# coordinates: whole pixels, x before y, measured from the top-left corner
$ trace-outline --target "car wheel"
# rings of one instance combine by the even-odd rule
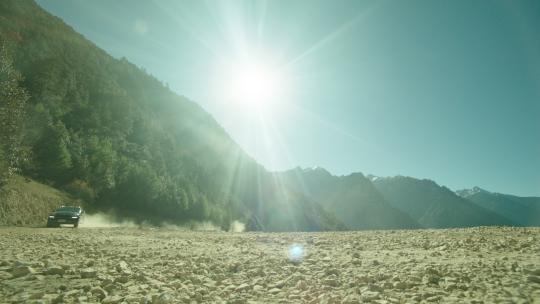
[[[76,222],[75,222],[73,227],[76,228],[78,227],[79,223],[80,218],[79,220],[78,218]]]

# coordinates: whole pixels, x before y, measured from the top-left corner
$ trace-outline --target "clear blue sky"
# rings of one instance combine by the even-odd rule
[[[432,179],[455,190],[477,185],[488,190],[521,195],[540,195],[540,1],[457,0],[453,1],[312,1],[223,1],[37,0],[39,4],[115,57],[125,57],[166,83],[175,91],[201,104],[249,154],[270,170],[282,170],[297,166],[321,166],[338,175],[359,172],[383,176],[404,175]],[[247,54],[263,58],[282,71],[287,93],[279,96],[281,102],[261,115],[222,98],[220,64]]]

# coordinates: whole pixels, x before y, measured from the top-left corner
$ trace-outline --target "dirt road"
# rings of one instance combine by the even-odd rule
[[[324,233],[240,233],[194,232],[158,229],[118,228],[41,229],[19,228],[0,228],[0,303],[365,303],[540,303],[540,229],[508,228],[483,228],[444,230],[385,231]]]

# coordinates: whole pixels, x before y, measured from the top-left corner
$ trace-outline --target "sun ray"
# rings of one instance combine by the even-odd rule
[[[271,173],[267,173],[274,187],[277,191],[278,196],[277,199],[283,202],[283,207],[288,215],[292,215],[293,211],[289,197],[289,193],[283,184],[281,180]],[[273,159],[277,153],[275,153],[272,138],[270,134],[269,127],[271,124],[270,120],[268,120],[263,112],[259,112],[258,115],[262,129],[262,134],[263,144],[265,148],[265,151],[270,151],[270,158]],[[292,221],[293,229],[297,230],[298,226],[294,221]]]
[[[323,118],[319,115],[315,113],[297,105],[291,103],[287,105],[291,107],[296,111],[313,119],[318,123],[322,124],[326,128],[334,131],[338,134],[348,138],[365,146],[369,148],[381,151],[381,148],[374,144],[364,139],[359,137],[344,129],[338,125]]]
[[[268,3],[266,0],[262,0],[261,3],[259,11],[259,16],[257,22],[257,48],[260,48],[261,46],[263,35],[264,29],[264,25],[266,17]]]
[[[354,17],[340,25],[339,27],[318,41],[299,55],[294,58],[286,64],[291,66],[296,64],[306,57],[315,52],[340,36],[344,34],[366,16],[374,11],[374,7],[373,5],[357,13]]]
[[[197,16],[196,12],[189,11],[189,7],[184,7],[181,9],[175,9],[166,6],[162,3],[154,0],[154,4],[159,8],[163,14],[167,16],[177,24],[179,28],[187,32],[191,37],[197,41],[208,51],[214,56],[218,58],[222,57],[219,46],[220,42],[215,39],[211,39],[210,31],[205,31],[203,27],[198,27],[195,21],[192,16]]]

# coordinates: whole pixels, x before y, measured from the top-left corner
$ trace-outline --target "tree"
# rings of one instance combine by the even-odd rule
[[[2,186],[12,174],[18,170],[24,153],[21,153],[21,143],[26,102],[29,98],[27,92],[19,84],[22,80],[21,74],[13,68],[12,59],[8,56],[6,48],[2,46],[0,49],[0,186]]]
[[[57,184],[63,184],[69,181],[70,177],[70,170],[72,167],[72,162],[71,155],[68,149],[69,138],[69,134],[65,127],[61,122],[49,125],[42,139],[35,148],[37,158],[40,164],[40,173],[44,178]]]

